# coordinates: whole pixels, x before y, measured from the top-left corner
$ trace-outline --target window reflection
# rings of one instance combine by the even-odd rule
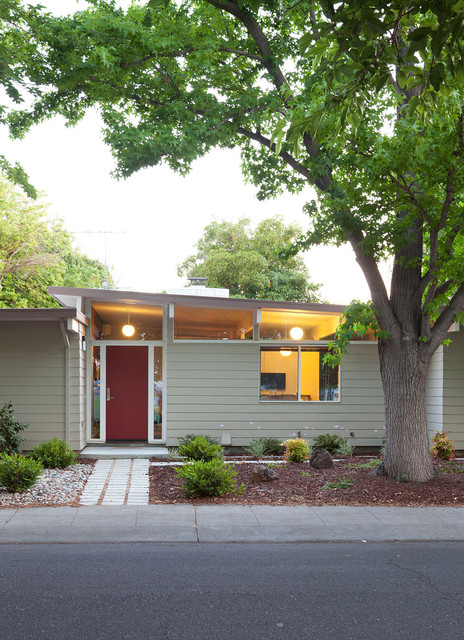
[[[163,306],[130,305],[117,303],[99,302],[93,302],[91,313],[91,330],[92,338],[98,340],[162,340],[163,316]]]
[[[155,347],[154,350],[154,414],[153,419],[154,439],[162,439],[162,396],[163,392],[162,375],[162,347]]]
[[[91,428],[91,437],[95,439],[100,438],[100,400],[101,396],[100,392],[101,368],[100,347],[94,347],[91,348],[92,366],[92,405]]]

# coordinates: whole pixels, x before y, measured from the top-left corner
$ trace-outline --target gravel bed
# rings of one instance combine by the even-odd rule
[[[14,493],[9,493],[0,483],[0,507],[14,507],[68,505],[77,505],[83,489],[89,476],[94,468],[92,464],[77,464],[65,469],[45,469],[38,481],[32,488],[22,493],[18,492]]]

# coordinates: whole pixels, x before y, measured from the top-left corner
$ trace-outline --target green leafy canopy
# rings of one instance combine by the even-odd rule
[[[215,221],[206,226],[202,238],[198,241],[196,253],[188,257],[178,268],[179,276],[207,277],[208,287],[229,288],[231,296],[249,298],[316,302],[320,300],[318,293],[319,285],[312,283],[302,257],[282,253],[284,249],[302,233],[300,227],[295,224],[285,225],[281,217],[277,216],[261,221],[255,229],[250,229],[250,219],[240,219],[235,223],[223,221],[219,222]]]
[[[31,202],[5,179],[0,176],[0,307],[49,307],[58,305],[48,294],[48,286],[100,287],[105,277],[104,265],[73,248],[71,237],[64,228],[61,220],[52,219],[47,216],[45,205],[41,202]]]

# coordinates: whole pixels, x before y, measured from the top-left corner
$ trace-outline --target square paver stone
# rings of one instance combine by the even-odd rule
[[[137,523],[137,527],[152,526],[189,526],[194,527],[195,523],[195,511],[193,506],[187,504],[183,505],[148,505],[148,504],[138,508]]]
[[[110,526],[135,526],[137,515],[137,507],[133,507],[125,505],[118,506],[114,505],[97,505],[93,506],[84,506],[80,507],[73,524],[74,526],[93,525],[101,525],[106,523]]]
[[[251,509],[259,524],[263,526],[276,525],[284,526],[289,525],[320,525],[325,526],[311,508],[306,506],[281,506],[259,505],[253,505]]]
[[[12,518],[5,524],[5,528],[16,527],[48,527],[71,526],[78,512],[79,508],[75,507],[67,507],[65,506],[56,508],[52,507],[33,507],[25,509],[18,509]]]
[[[12,508],[6,508],[4,509],[0,509],[0,527],[1,527],[5,524],[11,519],[18,509]]]
[[[374,526],[382,524],[366,508],[362,507],[336,506],[323,506],[319,507],[312,507],[313,512],[321,519],[321,521],[329,527],[333,527],[339,525],[365,525]]]
[[[448,507],[426,507],[425,510],[429,512],[434,516],[439,519],[443,522],[447,524],[459,526],[460,525],[464,527],[464,508]]]
[[[437,515],[425,508],[399,507],[380,507],[365,507],[367,511],[385,525],[436,525],[441,522]]]
[[[237,526],[249,525],[256,526],[258,522],[250,506],[234,505],[201,505],[196,508],[197,520],[198,526],[203,525],[207,526],[211,525],[216,526],[226,525]]]

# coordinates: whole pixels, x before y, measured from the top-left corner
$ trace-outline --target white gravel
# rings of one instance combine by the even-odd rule
[[[32,488],[22,493],[18,492],[14,493],[9,493],[0,483],[0,507],[5,506],[30,506],[61,505],[73,503],[80,495],[93,468],[92,464],[77,464],[65,469],[45,469],[38,481]]]

